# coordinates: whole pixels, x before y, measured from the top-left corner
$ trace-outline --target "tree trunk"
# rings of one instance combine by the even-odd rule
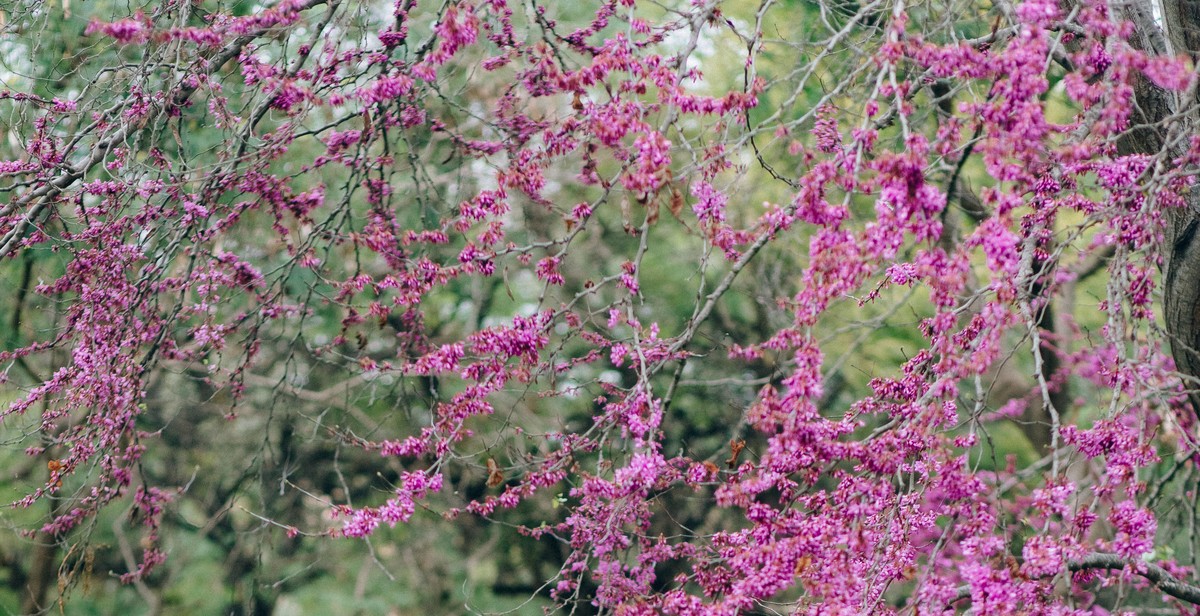
[[[1196,236],[1200,210],[1200,191],[1193,190],[1186,195],[1186,208],[1169,212],[1164,236],[1163,253],[1166,273],[1163,285],[1165,322],[1173,357],[1194,409],[1200,410],[1200,343],[1200,250]],[[1166,92],[1142,77],[1135,90],[1137,106],[1131,119],[1132,129],[1117,143],[1120,153],[1159,155],[1164,163],[1171,164],[1186,152],[1196,131],[1194,94],[1191,98]],[[1160,0],[1138,0],[1125,8],[1126,17],[1138,26],[1133,43],[1145,51],[1163,55],[1188,54],[1195,60],[1200,52],[1200,3],[1193,0],[1166,0],[1161,7],[1162,20],[1155,19],[1153,3]],[[1172,132],[1171,123],[1185,123]]]

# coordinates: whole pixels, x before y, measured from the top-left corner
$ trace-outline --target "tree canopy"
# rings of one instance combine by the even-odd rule
[[[0,607],[15,613],[144,613],[1003,614],[1192,613],[1200,608],[1197,412],[1200,370],[1200,214],[1199,13],[1189,2],[746,0],[431,1],[20,0],[0,10],[0,425],[10,532],[0,537]]]

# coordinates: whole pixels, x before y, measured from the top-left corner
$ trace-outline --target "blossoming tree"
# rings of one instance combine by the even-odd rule
[[[238,577],[318,544],[350,545],[381,571],[422,567],[403,528],[461,529],[458,541],[512,549],[467,551],[468,561],[512,559],[512,573],[467,577],[522,597],[536,610],[614,614],[867,613],[1089,614],[1166,605],[1191,614],[1200,604],[1195,535],[1200,271],[1194,174],[1200,162],[1195,64],[1200,18],[1187,3],[1028,0],[1020,3],[795,0],[527,2],[283,0],[267,5],[168,0],[76,6],[26,2],[2,14],[4,160],[0,162],[0,279],[4,287],[5,442],[20,450],[13,498],[31,557],[6,559],[28,612],[71,600],[78,583],[111,571],[154,611],[167,609],[187,534],[228,550],[229,610],[265,614],[329,562],[268,583]],[[472,602],[447,589],[442,608]]]

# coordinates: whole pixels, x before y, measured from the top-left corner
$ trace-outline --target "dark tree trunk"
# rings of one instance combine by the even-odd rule
[[[1170,211],[1164,235],[1163,254],[1165,259],[1164,298],[1164,317],[1173,357],[1195,409],[1200,410],[1200,314],[1200,250],[1196,235],[1200,211],[1200,191],[1194,190],[1187,194],[1187,208]],[[1132,130],[1117,144],[1121,152],[1159,156],[1162,163],[1170,165],[1188,150],[1196,128],[1196,98],[1168,93],[1142,78],[1135,89],[1137,106],[1131,119]],[[1200,2],[1193,0],[1163,0],[1163,27],[1155,18],[1152,3],[1158,0],[1137,0],[1126,7],[1126,17],[1137,25],[1137,34],[1132,42],[1145,51],[1164,55],[1187,54],[1195,60],[1200,54]]]

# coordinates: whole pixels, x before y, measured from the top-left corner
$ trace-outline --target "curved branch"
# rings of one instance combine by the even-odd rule
[[[1181,581],[1163,567],[1135,559],[1128,559],[1116,554],[1108,553],[1092,553],[1081,559],[1068,561],[1066,570],[1072,572],[1092,570],[1114,570],[1130,568],[1133,573],[1144,578],[1165,594],[1193,605],[1200,605],[1200,587]],[[956,597],[950,603],[970,598],[971,590],[969,586],[963,586],[958,589]]]
[[[1127,559],[1115,554],[1093,553],[1077,561],[1069,561],[1068,568],[1071,572],[1099,569],[1122,569],[1132,565],[1133,572],[1145,578],[1165,594],[1192,604],[1200,605],[1200,587],[1181,581],[1165,569],[1157,565],[1132,559]]]

